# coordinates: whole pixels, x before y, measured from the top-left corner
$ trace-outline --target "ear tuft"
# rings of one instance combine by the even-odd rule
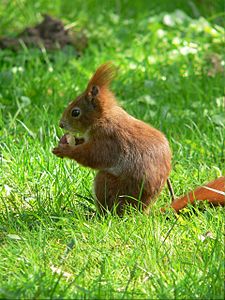
[[[115,67],[111,64],[113,63],[109,62],[102,65],[97,69],[95,73],[90,80],[87,87],[87,91],[92,91],[94,87],[98,89],[107,88],[108,88],[111,82],[114,78],[116,74],[116,72]],[[99,93],[99,90],[98,91]]]

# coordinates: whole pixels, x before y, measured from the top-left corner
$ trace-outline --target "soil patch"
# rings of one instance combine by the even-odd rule
[[[84,50],[87,46],[87,38],[83,32],[76,32],[65,29],[65,28],[61,20],[55,19],[48,15],[43,15],[43,21],[35,26],[25,28],[18,36],[14,38],[6,37],[0,38],[0,48],[3,49],[8,48],[12,50],[17,51],[21,48],[23,43],[28,47],[44,47],[48,50],[54,50],[63,48],[67,45],[71,45],[80,52]]]

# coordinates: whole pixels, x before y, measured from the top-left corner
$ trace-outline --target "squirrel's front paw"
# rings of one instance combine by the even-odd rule
[[[69,146],[68,144],[60,144],[59,146],[54,148],[52,151],[52,153],[61,158],[65,157],[66,155],[67,157],[67,153]]]

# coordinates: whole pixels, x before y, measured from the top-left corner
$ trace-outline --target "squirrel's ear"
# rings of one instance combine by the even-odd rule
[[[87,99],[90,100],[94,100],[99,94],[100,90],[98,86],[96,85],[94,85],[90,87],[89,88],[86,95],[87,95]]]
[[[91,102],[94,107],[96,106],[96,100],[99,94],[100,90],[98,86],[94,85],[95,86],[90,87],[88,94],[87,92],[87,97],[86,99]]]
[[[95,85],[93,86],[92,87],[90,91],[90,93],[93,99],[94,98],[97,96],[98,96],[99,92],[99,87]]]
[[[104,96],[107,91],[109,90],[109,86],[111,82],[115,76],[116,71],[112,64],[109,62],[100,66],[96,71],[90,80],[87,87],[85,92],[87,100],[92,102],[92,105],[95,107],[99,105],[101,106],[104,100]],[[110,101],[110,97],[106,97],[108,102]]]

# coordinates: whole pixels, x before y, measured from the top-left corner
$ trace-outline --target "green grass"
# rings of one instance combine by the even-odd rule
[[[121,69],[112,87],[123,107],[134,116],[151,124],[165,133],[173,150],[173,169],[171,176],[176,195],[180,195],[198,185],[217,177],[224,172],[224,76],[213,64],[209,58],[216,54],[220,62],[224,63],[223,1],[131,1],[68,1],[20,1],[0,1],[0,35],[14,35],[28,25],[32,25],[41,20],[41,13],[46,12],[63,19],[65,24],[76,22],[76,28],[85,28],[89,41],[88,47],[80,57],[70,48],[54,53],[25,48],[16,54],[8,50],[0,51],[0,212],[0,298],[44,298],[127,299],[222,299],[224,295],[223,279],[224,269],[224,209],[206,206],[186,209],[178,218],[173,215],[164,216],[159,213],[160,208],[171,201],[166,188],[162,193],[148,216],[133,211],[121,218],[110,215],[104,219],[98,216],[93,202],[92,187],[94,172],[68,160],[61,160],[52,155],[51,150],[56,144],[62,132],[58,127],[60,116],[69,101],[82,91],[92,73],[101,63],[110,60]],[[186,15],[176,18],[175,9],[181,9]],[[215,74],[209,77],[210,70]]]

